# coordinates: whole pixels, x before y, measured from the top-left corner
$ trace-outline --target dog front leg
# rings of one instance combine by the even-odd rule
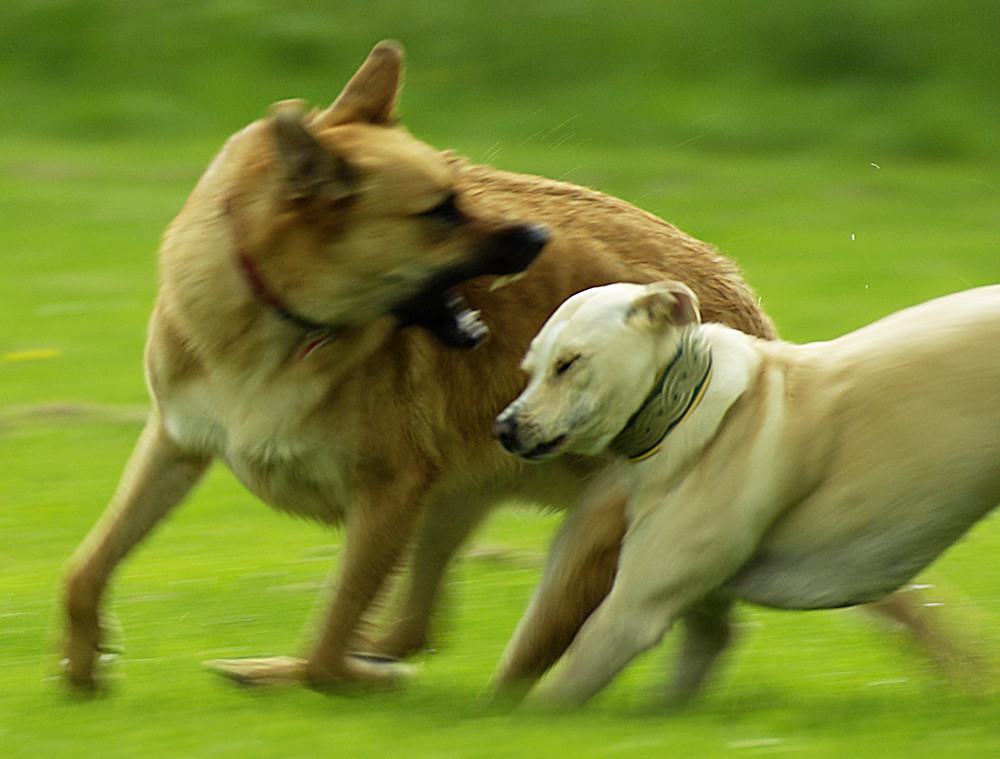
[[[534,708],[562,710],[581,706],[600,691],[637,656],[657,644],[672,625],[675,617],[657,608],[651,608],[633,602],[613,588],[611,593],[585,623],[550,679],[543,682],[528,698],[528,703]]]
[[[543,682],[530,699],[534,704],[552,708],[568,708],[582,705],[604,687],[634,658],[658,643],[677,619],[687,614],[747,560],[756,543],[747,537],[755,533],[753,504],[727,503],[714,498],[684,492],[684,488],[630,524],[624,539],[617,572],[611,591],[587,621],[548,680]],[[713,659],[724,643],[724,636],[700,654],[701,662],[683,677],[698,683]],[[718,611],[712,621],[709,627],[718,627]]]
[[[424,649],[429,645],[431,622],[437,605],[447,568],[454,556],[490,510],[491,504],[488,500],[470,500],[465,493],[442,496],[427,506],[416,539],[408,573],[398,591],[391,625],[388,631],[365,649],[376,655],[401,658]]]
[[[321,689],[344,682],[375,686],[396,684],[410,672],[409,668],[401,665],[368,660],[364,657],[350,656],[346,653],[356,641],[360,622],[395,567],[412,537],[425,494],[424,487],[397,487],[374,497],[348,520],[345,556],[333,596],[324,616],[322,625],[305,665],[305,680],[312,687]]]
[[[66,635],[64,647],[65,678],[75,688],[90,690],[97,686],[95,666],[103,644],[100,605],[105,588],[117,565],[162,519],[189,491],[205,471],[210,458],[190,454],[173,443],[163,429],[158,412],[154,411],[139,439],[124,472],[116,493],[102,516],[70,559],[64,588],[64,606],[66,618]]]
[[[613,583],[625,528],[625,498],[623,492],[602,490],[599,498],[582,505],[568,517],[553,542],[543,577],[498,666],[491,690],[493,699],[514,703],[524,696],[533,684],[562,656],[587,619],[606,597]]]
[[[333,593],[323,614],[320,630],[306,658],[282,656],[269,658],[216,660],[205,663],[210,669],[243,685],[263,686],[302,684],[322,690],[351,685],[388,686],[398,684],[410,671],[408,667],[351,652],[357,644],[359,628],[365,615],[398,562],[413,533],[429,483],[419,478],[406,483],[400,475],[370,478],[378,482],[370,491],[358,493],[346,523],[344,557],[333,585]]]

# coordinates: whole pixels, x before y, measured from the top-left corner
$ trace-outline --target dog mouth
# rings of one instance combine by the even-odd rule
[[[537,461],[560,453],[570,434],[565,432],[540,443],[533,442],[536,435],[536,426],[530,421],[526,421],[519,400],[514,400],[494,421],[492,435],[508,453],[528,461]]]
[[[399,327],[419,326],[428,330],[446,345],[463,349],[468,349],[476,346],[488,335],[489,329],[481,319],[480,312],[471,308],[461,294],[455,289],[429,289],[396,307],[393,312],[399,322]]]
[[[479,276],[494,275],[499,277],[498,284],[508,284],[522,274],[534,260],[548,241],[550,232],[544,227],[532,224],[512,225],[485,243],[475,260],[449,268],[433,276],[418,293],[395,307],[392,312],[396,316],[400,327],[419,326],[428,330],[445,345],[462,349],[470,349],[479,344],[490,331],[478,311],[470,307],[461,293],[456,289],[461,283]]]
[[[530,450],[524,451],[517,454],[522,458],[529,461],[537,461],[556,454],[561,445],[565,442],[566,438],[565,433],[547,442],[539,444]]]

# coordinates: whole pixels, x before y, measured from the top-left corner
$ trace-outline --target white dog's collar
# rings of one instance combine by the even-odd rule
[[[711,348],[695,324],[683,331],[677,353],[660,376],[651,392],[609,445],[610,450],[636,463],[651,456],[658,450],[668,433],[675,427],[697,406],[709,382],[712,366]]]

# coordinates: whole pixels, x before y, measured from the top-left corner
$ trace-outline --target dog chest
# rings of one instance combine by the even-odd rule
[[[338,433],[335,423],[325,414],[320,421],[316,412],[318,398],[305,396],[301,387],[291,388],[254,386],[249,383],[221,386],[203,380],[172,388],[158,397],[167,432],[184,448],[221,458],[245,487],[272,507],[327,522],[337,522],[342,519],[348,501],[342,462],[345,458],[341,441],[347,437]],[[243,392],[232,392],[236,386]]]

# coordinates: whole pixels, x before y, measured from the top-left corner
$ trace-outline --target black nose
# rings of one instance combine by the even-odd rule
[[[549,241],[551,234],[546,226],[538,224],[516,224],[507,228],[495,236],[490,243],[492,266],[488,273],[501,275],[518,273],[528,267]]]
[[[521,448],[518,438],[518,434],[519,426],[515,415],[511,414],[507,414],[499,416],[493,425],[493,435],[509,453],[517,453]]]
[[[547,227],[540,224],[524,224],[519,227],[518,235],[521,246],[535,255],[546,245],[552,235]]]

